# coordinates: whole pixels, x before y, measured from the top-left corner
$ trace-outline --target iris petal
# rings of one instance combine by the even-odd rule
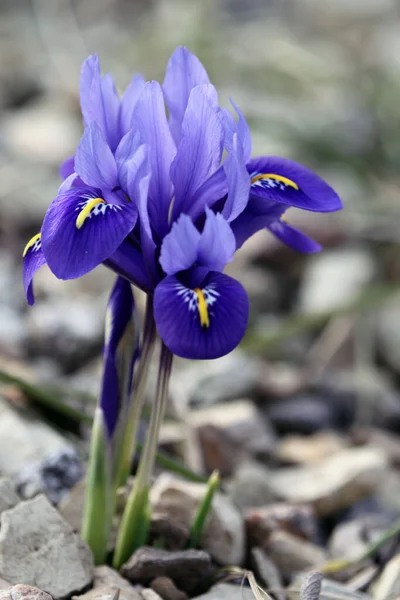
[[[42,243],[44,255],[50,268],[59,279],[73,279],[83,275],[111,256],[133,228],[137,219],[137,207],[132,203],[124,203],[120,204],[106,203],[103,198],[98,198],[98,190],[91,188],[71,188],[70,190],[58,196],[49,207],[44,220],[42,230]]]
[[[262,156],[249,161],[247,166],[252,182],[250,194],[268,201],[272,201],[307,210],[319,212],[332,212],[342,208],[341,200],[334,190],[323,180],[309,169],[291,160],[274,156]]]
[[[113,189],[117,184],[117,166],[113,155],[99,127],[96,122],[92,122],[85,130],[76,152],[75,159],[75,170],[85,184],[102,189]]]
[[[74,156],[70,156],[62,163],[59,169],[59,174],[61,178],[65,180],[67,178],[72,174],[74,173]]]
[[[165,273],[171,275],[189,268],[196,262],[198,253],[198,247],[201,235],[188,215],[182,214],[177,221],[173,225],[170,232],[165,237],[162,244],[160,258],[160,263]]]
[[[133,110],[145,84],[145,80],[142,75],[136,74],[126,89],[120,103],[119,112],[119,128],[120,136],[122,137],[130,130],[132,118]]]
[[[182,136],[181,128],[189,98],[192,89],[197,86],[209,83],[209,79],[206,71],[198,58],[194,55],[185,47],[178,47],[173,53],[169,60],[166,71],[166,75],[163,84],[163,90],[170,115],[170,129],[177,146]]]
[[[41,233],[34,235],[27,244],[23,253],[23,283],[26,297],[29,305],[34,305],[33,280],[33,276],[40,267],[46,264],[46,262],[41,245]]]
[[[228,196],[222,213],[227,220],[231,222],[243,212],[248,203],[249,199],[250,182],[244,158],[242,144],[238,138],[238,134],[234,134],[232,138],[231,149],[224,163],[224,169],[228,186]]]
[[[160,335],[167,347],[175,354],[184,358],[193,359],[212,359],[220,357],[232,351],[240,342],[245,332],[248,320],[249,305],[247,295],[244,289],[237,281],[226,275],[214,272],[210,272],[198,288],[188,288],[179,281],[176,276],[169,276],[160,283],[155,290],[154,303],[154,313],[157,327]]]
[[[229,225],[220,213],[216,214],[211,210],[206,207],[206,219],[204,227],[198,247],[198,260],[199,264],[205,266],[214,271],[222,271],[227,263],[232,260],[236,249],[235,237]]]
[[[297,229],[289,225],[283,221],[276,221],[267,226],[268,228],[280,241],[297,251],[306,254],[318,252],[323,249],[319,244]]]

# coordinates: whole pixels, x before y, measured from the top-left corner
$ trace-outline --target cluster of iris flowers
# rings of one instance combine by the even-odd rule
[[[284,243],[301,252],[309,253],[321,250],[318,244],[286,222],[285,211],[291,207],[320,212],[333,212],[342,207],[339,197],[329,185],[309,169],[291,160],[274,156],[251,157],[251,137],[249,128],[240,109],[232,102],[233,111],[220,108],[217,93],[200,61],[184,47],[178,47],[170,57],[162,85],[135,75],[120,100],[111,75],[101,76],[98,56],[90,56],[83,64],[80,83],[80,95],[84,132],[74,155],[66,160],[60,170],[63,181],[44,218],[41,230],[25,246],[23,278],[28,302],[34,303],[32,282],[35,272],[45,263],[59,279],[79,278],[103,263],[118,275],[110,298],[104,357],[104,377],[92,447],[92,464],[103,453],[110,455],[103,473],[113,481],[112,489],[122,483],[129,470],[150,356],[157,336],[162,339],[157,395],[139,470],[137,488],[127,504],[116,549],[116,565],[122,561],[132,547],[132,524],[140,510],[147,510],[146,495],[157,443],[158,430],[164,409],[168,379],[174,354],[189,359],[213,359],[227,354],[239,344],[246,330],[249,307],[247,294],[239,282],[223,273],[224,268],[233,258],[236,250],[257,231],[266,228]],[[143,335],[138,336],[131,284],[144,291],[148,299]],[[88,513],[101,504],[97,484],[97,494],[87,501]],[[93,530],[86,534],[93,547],[101,543],[93,539]],[[107,514],[112,514],[113,502],[106,498]],[[91,516],[86,514],[86,530],[91,531]],[[103,435],[106,445],[98,444]]]

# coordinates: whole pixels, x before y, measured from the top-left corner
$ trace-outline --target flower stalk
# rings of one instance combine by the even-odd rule
[[[156,399],[154,404],[143,450],[133,488],[129,496],[121,521],[114,554],[113,564],[114,568],[119,569],[135,550],[145,543],[151,518],[151,508],[149,502],[149,494],[158,443],[159,433],[166,407],[168,395],[168,386],[172,365],[172,354],[164,344],[162,344],[160,358],[157,386]]]

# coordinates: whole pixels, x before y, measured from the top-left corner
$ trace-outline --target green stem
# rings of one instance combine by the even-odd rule
[[[134,378],[131,396],[125,410],[120,419],[122,431],[116,437],[118,444],[114,451],[114,486],[117,488],[124,485],[131,471],[132,460],[136,449],[137,435],[139,425],[145,397],[145,391],[149,373],[149,366],[154,349],[156,333],[153,312],[152,299],[148,297],[147,302],[142,349],[137,371]]]
[[[189,547],[194,548],[198,546],[202,535],[207,517],[210,511],[215,493],[220,483],[220,479],[218,471],[214,471],[209,478],[205,495],[199,507],[191,528],[189,540]]]
[[[151,510],[148,498],[156,455],[159,433],[166,407],[168,395],[168,386],[172,365],[172,354],[162,343],[157,384],[156,400],[152,412],[144,447],[134,485],[129,497],[122,517],[116,544],[113,562],[114,568],[119,569],[135,550],[146,542],[151,514]]]
[[[95,412],[92,433],[90,452],[86,484],[86,491],[81,536],[89,545],[93,553],[96,566],[104,564],[111,527],[112,513],[111,514],[112,498],[111,476],[110,469],[111,463],[106,430],[102,410],[98,407]]]

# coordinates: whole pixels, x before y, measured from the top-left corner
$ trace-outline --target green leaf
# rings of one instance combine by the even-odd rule
[[[193,548],[198,546],[202,535],[206,520],[210,511],[215,493],[220,483],[220,479],[218,471],[214,471],[208,480],[207,489],[203,499],[199,507],[191,528],[189,542],[189,547]]]

